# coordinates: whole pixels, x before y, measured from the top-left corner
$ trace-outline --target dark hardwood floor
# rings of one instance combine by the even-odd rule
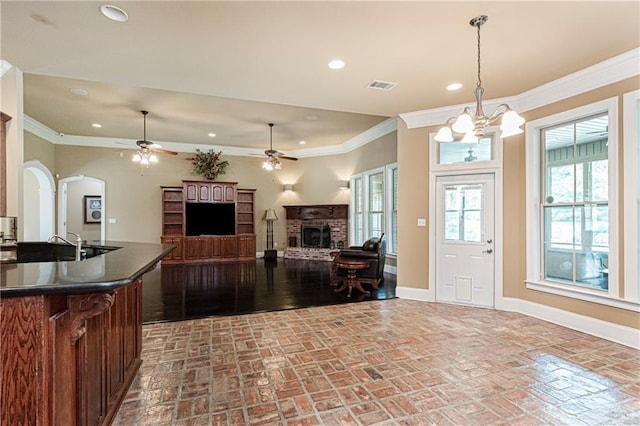
[[[330,283],[330,274],[331,262],[279,259],[275,262],[259,260],[253,261],[181,265],[164,265],[145,275],[143,282],[143,323],[166,321],[174,321],[212,316],[241,314],[355,302],[367,300],[381,300],[395,297],[396,283],[395,275],[387,274],[380,288],[376,291],[369,285],[363,284],[364,288],[372,292],[369,296],[353,289],[351,298],[347,298],[347,291],[336,293]]]

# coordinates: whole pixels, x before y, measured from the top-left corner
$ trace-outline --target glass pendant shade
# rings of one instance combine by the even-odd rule
[[[472,129],[471,131],[466,132],[463,138],[460,142],[463,143],[478,143],[479,141],[478,137],[476,137]]]
[[[455,121],[452,126],[452,130],[457,133],[467,133],[474,130],[474,125],[473,120],[470,114],[465,112],[459,116]]]
[[[157,163],[158,161],[158,160],[157,156],[153,153],[149,156],[149,161],[152,162]]]
[[[435,136],[434,139],[439,142],[451,142],[454,140],[451,128],[447,126],[445,126],[440,128],[438,132]]]
[[[132,159],[133,162],[140,162],[142,159],[139,153],[136,152],[133,156]]]

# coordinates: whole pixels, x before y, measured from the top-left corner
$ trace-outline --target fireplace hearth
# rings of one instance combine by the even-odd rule
[[[330,252],[336,250],[337,247],[346,246],[348,238],[347,226],[348,220],[348,205],[308,205],[306,206],[285,206],[287,223],[287,240],[290,244],[285,250],[284,258],[332,261]]]

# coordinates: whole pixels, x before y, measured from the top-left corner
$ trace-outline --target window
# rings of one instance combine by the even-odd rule
[[[359,177],[352,177],[350,182],[351,194],[351,198],[350,231],[350,238],[351,244],[357,244],[356,242],[365,242],[364,233],[364,224],[363,217],[364,213],[363,208],[362,177],[358,176]]]
[[[616,304],[610,298],[619,298],[617,275],[618,206],[617,97],[527,123],[527,199],[533,201],[528,203],[527,220],[527,287],[601,303]]]
[[[542,190],[543,252],[544,279],[604,290],[608,290],[609,221],[608,216],[608,118],[607,113],[547,128],[541,129],[542,153],[544,173]]]
[[[438,147],[438,164],[446,164],[467,163],[479,161],[489,161],[494,159],[494,135],[488,135],[480,139],[478,143],[442,142],[436,142]]]
[[[359,245],[369,238],[378,237],[384,232],[387,243],[387,253],[397,253],[397,190],[398,180],[397,165],[393,164],[385,167],[365,172],[351,177],[350,184],[351,191],[350,240],[350,245]]]
[[[384,206],[384,172],[382,172],[366,175],[368,196],[367,197],[367,215],[368,220],[367,225],[368,232],[367,235],[374,236],[380,236],[383,232]]]
[[[387,176],[389,176],[388,188],[389,200],[389,213],[388,215],[389,221],[387,225],[387,233],[388,237],[387,251],[391,253],[397,253],[397,228],[398,214],[397,210],[398,202],[397,196],[398,192],[398,172],[397,165],[387,166]]]
[[[448,242],[481,242],[483,225],[481,219],[483,188],[479,185],[453,185],[445,187],[444,213],[445,219],[444,239]]]

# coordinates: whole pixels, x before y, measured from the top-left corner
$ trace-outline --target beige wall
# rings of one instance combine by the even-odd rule
[[[503,149],[504,196],[503,213],[504,256],[503,263],[504,297],[518,298],[594,318],[634,328],[640,328],[640,319],[636,312],[615,308],[527,289],[524,282],[526,278],[525,141],[524,134],[505,139]],[[430,228],[418,228],[415,221],[419,217],[428,217],[428,134],[437,131],[436,127],[408,129],[401,120],[398,125],[399,212],[398,286],[424,289],[428,288],[428,233]],[[619,114],[622,118],[622,94],[640,88],[640,81],[636,77],[524,113],[525,120],[531,121],[618,95],[620,100]],[[624,200],[620,199],[619,210],[621,223]],[[623,253],[623,241],[621,237],[619,251]],[[623,143],[620,131],[620,152]],[[620,171],[621,187],[624,185]],[[620,230],[622,236],[624,232],[623,226]],[[623,266],[621,261],[621,275]]]
[[[283,169],[271,172],[261,169],[262,157],[250,157],[224,156],[231,163],[225,174],[217,180],[237,183],[240,188],[256,189],[256,216],[257,250],[262,251],[266,244],[266,223],[261,220],[266,208],[274,208],[280,220],[274,223],[274,240],[281,251],[286,244],[285,211],[282,206],[304,204],[349,204],[349,191],[340,190],[337,183],[341,180],[348,180],[352,174],[396,162],[396,133],[394,132],[347,154],[308,158],[302,158],[297,161],[283,160]],[[159,242],[161,223],[160,185],[171,186],[181,185],[181,180],[197,180],[201,178],[190,174],[190,162],[185,159],[189,154],[180,154],[175,157],[160,154],[160,162],[145,169],[142,176],[140,167],[131,162],[132,151],[104,148],[52,145],[55,152],[55,167],[50,171],[62,178],[83,174],[105,181],[106,193],[105,201],[106,217],[116,219],[116,224],[106,224],[106,240]],[[27,158],[34,159],[49,158],[51,149],[36,138],[29,138]],[[294,192],[283,193],[283,184],[294,184]]]
[[[35,160],[39,161],[48,168],[52,175],[55,175],[55,146],[47,141],[29,132],[24,132],[24,162]]]

